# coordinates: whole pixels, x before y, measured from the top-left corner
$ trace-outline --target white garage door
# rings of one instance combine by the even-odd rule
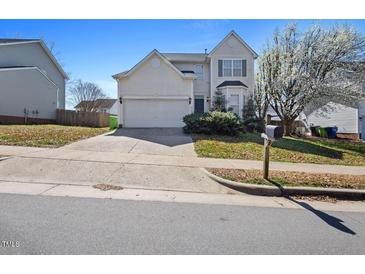
[[[137,128],[138,127],[181,127],[185,125],[182,121],[182,118],[189,113],[189,105],[188,100],[179,100],[175,99],[171,100],[163,100],[141,99],[128,99],[123,101],[124,115],[124,126]]]

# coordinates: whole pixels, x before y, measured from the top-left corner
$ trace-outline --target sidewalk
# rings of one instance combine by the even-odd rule
[[[42,148],[21,147],[11,146],[0,146],[0,155],[7,156],[16,156],[24,158],[51,159],[80,161],[110,163],[135,164],[161,166],[187,167],[206,168],[219,168],[242,169],[262,169],[262,161],[247,160],[225,159],[191,157],[145,154],[137,154],[113,152],[88,151],[84,150],[77,150],[65,148],[52,149]],[[353,175],[365,175],[365,166],[359,166],[328,165],[322,164],[294,163],[279,162],[270,162],[270,170],[316,173],[348,174]]]

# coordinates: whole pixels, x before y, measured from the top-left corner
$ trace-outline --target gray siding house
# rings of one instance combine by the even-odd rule
[[[53,55],[42,40],[28,39],[0,39],[0,124],[19,123],[23,123],[27,121],[38,123],[44,123],[53,122],[56,118],[56,108],[65,109],[65,82],[69,78]]]

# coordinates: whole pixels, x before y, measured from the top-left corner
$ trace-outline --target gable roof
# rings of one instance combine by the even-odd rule
[[[85,100],[80,102],[79,104],[74,107],[76,108],[80,108],[87,105],[87,104],[92,103],[98,108],[105,108],[109,109],[114,105],[117,100],[118,99],[97,99],[94,101],[89,101]]]
[[[131,69],[130,70],[119,73],[112,76],[115,80],[116,79],[124,77],[127,77],[134,73],[134,72],[146,62],[154,55],[156,55],[178,74],[183,78],[186,79],[191,79],[196,77],[194,76],[185,75],[184,73],[183,73],[175,66],[163,55],[157,50],[155,49],[152,51],[145,57],[139,62]]]
[[[63,69],[54,56],[45,44],[42,39],[14,39],[0,38],[0,46],[7,46],[23,44],[31,44],[38,43],[46,53],[51,60],[55,65],[59,71],[66,80],[69,80],[69,78],[65,71]]]
[[[201,53],[160,53],[163,55],[170,61],[179,62],[205,62],[208,55],[209,54]]]
[[[224,39],[214,48],[211,51],[208,55],[208,57],[211,57],[214,52],[219,48],[220,48],[222,44],[226,42],[231,36],[233,36],[241,42],[254,56],[255,59],[256,57],[257,59],[258,55],[243,39],[233,30],[227,35],[226,35]]]

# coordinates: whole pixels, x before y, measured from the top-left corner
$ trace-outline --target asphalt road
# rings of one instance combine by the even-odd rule
[[[0,254],[365,254],[365,213],[335,212],[324,212],[318,211],[303,203],[304,209],[292,209],[177,203],[78,198],[0,194]]]

